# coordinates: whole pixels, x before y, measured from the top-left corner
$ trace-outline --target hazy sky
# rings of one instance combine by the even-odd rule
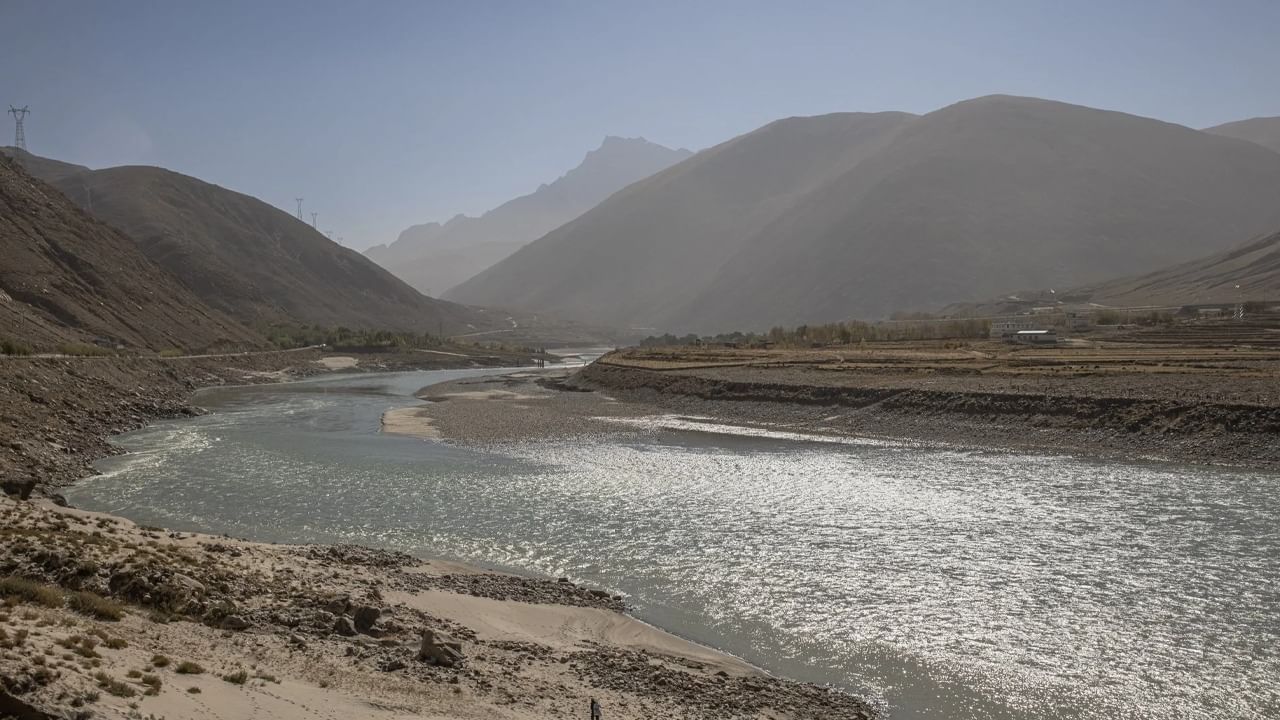
[[[292,212],[296,195],[320,215],[320,225],[356,248],[391,240],[408,224],[480,212],[561,175],[608,134],[643,137],[673,147],[704,148],[783,116],[853,110],[926,112],[956,101],[995,92],[1044,97],[1136,113],[1198,127],[1261,115],[1280,115],[1280,1],[1132,2],[768,2],[485,2],[481,0],[379,2],[275,1],[0,0],[0,105],[31,105],[26,134],[31,152],[97,167],[133,163],[162,165],[250,194]],[[0,139],[12,142],[12,121]]]

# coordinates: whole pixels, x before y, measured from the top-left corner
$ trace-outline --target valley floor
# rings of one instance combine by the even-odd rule
[[[973,343],[899,343],[800,350],[747,350],[731,348],[633,349],[610,354],[569,381],[579,387],[600,390],[617,399],[646,402],[671,412],[850,436],[905,439],[942,444],[1076,454],[1125,459],[1154,459],[1258,467],[1280,467],[1280,347],[1164,345],[1135,342],[1083,342],[1064,347],[1038,348],[983,342]]]
[[[989,342],[945,343],[898,343],[799,350],[758,350],[712,347],[630,349],[611,353],[578,372],[559,376],[513,376],[455,381],[422,390],[427,406],[400,411],[388,431],[419,432],[462,442],[496,442],[638,432],[646,423],[620,420],[670,415],[695,422],[723,422],[785,431],[908,441],[945,446],[1069,454],[1125,460],[1157,460],[1269,468],[1280,467],[1280,348],[1166,346],[1131,342],[1093,342],[1055,348],[1032,348]]]
[[[196,412],[188,405],[193,388],[213,384],[267,382],[334,370],[403,369],[421,358],[345,357],[312,352],[170,362],[158,359],[14,359],[1,363],[0,467],[8,496],[0,498],[0,716],[27,719],[107,717],[220,718],[565,718],[586,716],[593,697],[612,719],[872,717],[861,699],[817,686],[774,678],[732,657],[680,639],[624,615],[621,598],[559,580],[525,578],[352,546],[283,546],[140,527],[125,519],[58,506],[57,487],[90,473],[90,461],[112,451],[107,438],[155,419]],[[480,359],[438,356],[431,364],[476,364]]]

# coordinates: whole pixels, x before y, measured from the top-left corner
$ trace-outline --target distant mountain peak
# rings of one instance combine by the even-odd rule
[[[587,151],[578,165],[552,182],[540,184],[535,191],[507,202],[477,217],[458,215],[443,224],[431,223],[416,225],[407,229],[391,244],[371,247],[365,254],[423,292],[437,295],[519,249],[523,245],[572,220],[618,190],[663,170],[693,155],[688,149],[673,150],[645,139],[606,135],[597,148]]]

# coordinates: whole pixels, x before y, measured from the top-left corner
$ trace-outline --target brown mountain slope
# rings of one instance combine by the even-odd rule
[[[1227,251],[1136,277],[1128,277],[1073,289],[1064,294],[1081,301],[1120,307],[1150,305],[1179,305],[1280,299],[1280,231],[1251,241]]]
[[[1260,117],[1241,121],[1233,122],[1205,129],[1204,132],[1253,142],[1280,153],[1280,117]]]
[[[552,183],[543,185],[534,192],[511,200],[477,217],[459,215],[445,223],[430,223],[407,228],[391,245],[376,245],[365,252],[368,256],[425,294],[438,296],[516,251],[525,244],[577,217],[615,192],[634,182],[656,173],[690,156],[691,152],[683,149],[673,150],[641,138],[610,137],[605,138],[600,147],[587,153],[579,165]]]
[[[1251,144],[1145,118],[1037,99],[997,96],[960,103],[919,118],[879,154],[807,198],[751,240],[689,309],[703,327],[737,326],[757,318],[766,325],[884,316],[896,310],[926,309],[968,297],[993,295],[1020,287],[1059,287],[1106,279],[1204,255],[1280,225],[1280,156]]]
[[[843,113],[781,120],[702,152],[664,171],[621,190],[573,221],[555,230],[450,292],[447,297],[463,302],[482,301],[499,306],[550,310],[590,322],[616,326],[651,327],[676,313],[739,248],[746,236],[794,203],[797,197],[855,166],[860,159],[876,150],[913,117],[904,113]]]
[[[780,156],[802,166],[812,161],[779,144],[764,143],[752,160],[734,168],[713,168],[665,198],[661,181],[688,173],[701,154],[619,194],[571,224],[541,239],[461,287],[453,296],[466,302],[520,304],[601,322],[645,324],[675,331],[721,331],[885,315],[896,310],[926,309],[977,296],[991,296],[1025,287],[1062,287],[1082,284],[1201,256],[1280,225],[1280,156],[1256,145],[1132,115],[1028,98],[993,96],[960,103],[899,124],[810,187],[777,190],[780,208],[757,214],[760,203],[735,206],[723,201],[723,189],[766,179],[788,185]],[[822,162],[851,148],[842,135],[826,137],[808,156]],[[732,149],[763,130],[718,147]],[[774,123],[783,128],[821,118]],[[667,283],[663,273],[674,268],[675,285]]]
[[[27,174],[9,159],[0,154],[0,335],[48,350],[63,342],[101,342],[155,350],[254,347],[265,344],[259,336],[204,304],[172,276],[144,256],[133,241],[115,229],[89,217],[55,189]]]
[[[448,333],[497,326],[483,313],[423,296],[360,254],[340,246],[292,216],[257,199],[197,179],[155,167],[129,166],[59,175],[52,183],[88,212],[132,237],[145,255],[174,274],[206,303],[253,327],[292,323]],[[47,166],[28,155],[15,154],[37,172]]]

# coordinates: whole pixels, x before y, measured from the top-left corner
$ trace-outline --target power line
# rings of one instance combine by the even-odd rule
[[[28,105],[18,109],[11,105],[8,113],[13,115],[15,120],[15,139],[14,144],[17,148],[26,151],[26,146],[24,124],[25,116],[30,113]]]
[[[303,220],[302,204],[304,199],[300,197],[295,199],[297,204],[297,217],[299,220]]]
[[[312,211],[311,216],[313,228],[314,229],[318,230],[318,228],[316,220],[318,213]]]

